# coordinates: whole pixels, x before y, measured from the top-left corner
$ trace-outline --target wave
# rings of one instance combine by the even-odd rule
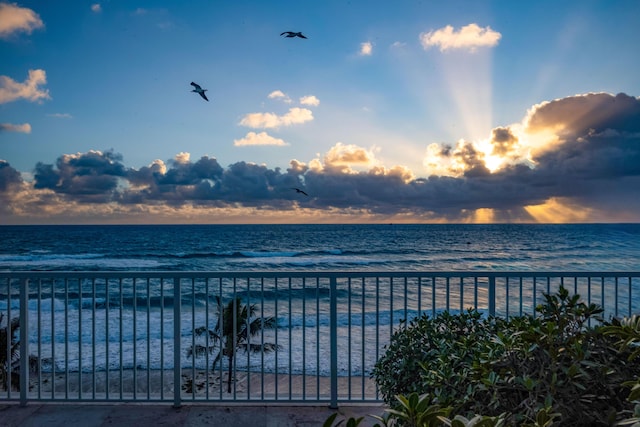
[[[85,269],[123,269],[146,268],[157,268],[167,264],[156,260],[141,258],[118,258],[106,257],[101,254],[90,253],[84,254],[46,254],[35,252],[34,253],[23,255],[0,255],[0,269],[5,268],[16,269],[53,270],[68,269],[72,270]]]
[[[244,250],[232,251],[210,252],[198,252],[186,253],[182,252],[162,254],[146,254],[150,257],[181,259],[219,258],[292,258],[302,256],[325,255],[340,255],[344,253],[339,249],[324,249],[326,250],[302,251],[258,251]]]

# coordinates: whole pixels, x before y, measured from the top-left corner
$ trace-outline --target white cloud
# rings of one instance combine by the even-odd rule
[[[0,104],[6,103],[20,99],[25,99],[31,101],[38,101],[42,99],[51,99],[48,90],[39,89],[38,86],[46,84],[46,71],[39,69],[35,70],[29,70],[29,74],[27,80],[23,83],[19,83],[7,76],[0,76]]]
[[[91,5],[91,9],[94,13],[98,13],[102,12],[102,9],[101,4],[97,3]]]
[[[177,154],[176,154],[174,158],[174,162],[177,163],[189,163],[190,159],[190,153],[186,152],[181,152]]]
[[[320,102],[318,98],[312,95],[308,95],[300,98],[300,102],[302,105],[317,106],[321,103]]]
[[[421,33],[419,37],[422,45],[425,50],[433,46],[438,46],[441,52],[450,49],[467,49],[473,52],[479,47],[492,47],[497,45],[501,37],[500,33],[493,30],[488,26],[483,28],[474,23],[461,27],[457,32],[451,25],[435,30]]]
[[[37,13],[28,8],[23,8],[11,3],[0,3],[0,38],[7,39],[13,35],[13,34],[21,31],[30,34],[34,30],[44,27],[43,22]]]
[[[28,123],[20,124],[0,123],[0,132],[17,132],[24,133],[28,134],[31,133],[31,125]]]
[[[52,114],[47,114],[48,117],[58,118],[69,119],[74,117],[71,114],[67,113],[50,113]]]
[[[360,48],[359,55],[364,56],[371,56],[372,54],[373,47],[372,42],[368,41],[360,44]]]
[[[273,137],[264,132],[257,133],[253,132],[248,132],[246,136],[242,139],[234,140],[234,146],[244,146],[261,145],[265,145],[284,146],[289,145],[281,139]]]
[[[280,99],[285,102],[287,103],[291,103],[292,102],[288,95],[279,90],[276,90],[272,92],[268,95],[269,100],[270,99]]]
[[[338,169],[348,173],[353,173],[352,167],[365,168],[372,167],[378,165],[379,163],[375,155],[375,151],[380,151],[375,147],[369,150],[353,144],[345,144],[338,142],[328,151],[324,157],[324,164],[327,168]]]
[[[282,126],[289,126],[294,124],[298,124],[313,120],[313,112],[305,108],[294,107],[289,109],[287,114],[280,116],[274,113],[250,113],[244,116],[240,122],[240,125],[253,128],[276,128]]]

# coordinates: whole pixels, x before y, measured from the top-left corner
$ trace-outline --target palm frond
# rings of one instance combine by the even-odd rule
[[[274,343],[265,343],[263,344],[247,344],[243,346],[246,348],[242,349],[246,352],[255,353],[269,353],[281,349],[281,346]]]
[[[215,346],[205,346],[197,344],[194,346],[190,347],[186,350],[187,356],[187,357],[191,357],[195,355],[195,357],[202,357],[206,355],[207,354],[212,354],[216,351],[217,347]]]

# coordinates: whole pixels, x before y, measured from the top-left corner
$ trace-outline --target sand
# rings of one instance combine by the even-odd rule
[[[95,372],[75,372],[50,374],[52,373],[31,374],[29,398],[36,399],[153,401],[166,400],[173,400],[174,390],[174,370],[134,370],[130,369]],[[237,371],[231,385],[231,393],[227,392],[228,372],[183,369],[181,375],[181,399],[185,401],[193,400],[256,401],[297,401],[302,402],[327,401],[331,398],[330,385],[330,378],[325,376],[295,375]],[[338,400],[374,401],[380,398],[376,393],[376,383],[368,377],[354,376],[350,377],[338,377]],[[0,390],[0,398],[8,392]]]

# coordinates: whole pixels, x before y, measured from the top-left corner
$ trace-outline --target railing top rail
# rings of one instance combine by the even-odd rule
[[[227,278],[231,277],[242,278],[343,278],[388,277],[400,278],[409,277],[445,277],[451,277],[455,278],[468,277],[503,278],[510,277],[525,278],[542,277],[546,278],[561,277],[593,278],[640,277],[640,271],[430,271],[426,270],[406,271],[152,271],[36,271],[16,270],[14,271],[0,271],[0,278],[30,279],[47,278],[169,278],[201,279],[206,278]]]

